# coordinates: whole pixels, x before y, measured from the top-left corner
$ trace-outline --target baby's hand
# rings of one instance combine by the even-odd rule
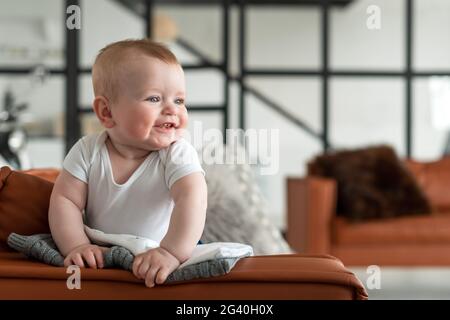
[[[80,267],[85,267],[85,261],[89,267],[96,269],[99,268],[103,268],[104,264],[103,259],[103,252],[110,249],[109,248],[96,245],[92,244],[83,244],[73,249],[66,257],[64,261],[64,266],[67,267],[71,265],[76,265]]]
[[[156,284],[160,284],[164,283],[166,279],[180,264],[177,258],[166,250],[160,247],[158,247],[147,251],[136,256],[133,263],[133,274],[139,279],[145,279],[145,283],[147,287],[152,287]]]

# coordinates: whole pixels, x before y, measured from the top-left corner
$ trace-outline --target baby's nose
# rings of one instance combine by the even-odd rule
[[[164,107],[163,112],[165,114],[176,114],[177,112],[177,108],[174,104],[169,102],[170,103],[166,103]]]

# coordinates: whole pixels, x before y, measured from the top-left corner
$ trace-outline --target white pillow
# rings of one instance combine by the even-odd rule
[[[247,244],[253,247],[254,255],[268,255],[294,252],[283,238],[280,231],[270,221],[267,216],[267,204],[255,180],[251,167],[247,164],[207,164],[203,161],[202,166],[205,171],[208,188],[208,204],[205,229],[201,239],[203,243],[218,242],[234,242]],[[242,148],[229,146],[226,150],[235,159],[240,153],[245,152]],[[199,157],[203,157],[200,151]],[[210,147],[203,150],[210,150]]]

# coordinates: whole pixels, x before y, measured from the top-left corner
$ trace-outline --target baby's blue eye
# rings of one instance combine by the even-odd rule
[[[184,99],[176,99],[175,102],[176,104],[180,104],[180,105],[184,104]]]
[[[148,98],[147,97],[147,101],[154,102],[155,102],[155,103],[160,101],[160,97],[156,96],[152,96]]]

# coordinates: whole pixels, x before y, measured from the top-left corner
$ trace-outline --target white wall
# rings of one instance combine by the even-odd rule
[[[388,143],[394,146],[400,155],[404,155],[404,83],[396,78],[333,78],[330,82],[331,142],[343,147],[356,147],[368,144]],[[404,63],[404,0],[360,0],[345,8],[333,8],[330,17],[330,66],[336,69],[402,70]],[[314,7],[254,7],[248,11],[247,62],[250,67],[319,68],[321,59],[320,44],[320,10]],[[302,175],[305,171],[305,163],[321,151],[321,144],[252,97],[247,96],[247,128],[278,128],[280,132],[280,172],[273,176],[259,176],[258,180],[270,203],[271,218],[278,226],[284,226],[285,202],[285,179],[287,175]],[[130,37],[141,37],[145,24],[118,5],[108,0],[86,1],[82,2],[82,17],[81,58],[83,66],[89,66],[98,50],[109,42]],[[416,0],[415,31],[413,63],[416,69],[450,68],[450,23],[446,16],[450,9],[450,0]],[[287,108],[317,131],[321,130],[321,81],[314,77],[252,79],[248,83]],[[0,64],[10,63],[1,53],[2,43],[32,42],[33,31],[22,30],[17,21],[39,24],[38,20],[63,21],[61,2],[57,0],[1,0],[0,8]],[[221,52],[220,31],[221,9],[212,7],[165,7],[156,10],[175,19],[182,36],[194,44],[211,59],[219,61]],[[414,156],[421,159],[433,159],[439,157],[444,142],[445,134],[432,128],[431,121],[427,78],[414,82]],[[220,103],[222,95],[222,80],[219,73],[213,71],[199,72],[187,73],[189,103]],[[64,111],[63,81],[57,77],[46,83],[43,88],[33,93],[31,110],[34,117],[49,118]],[[235,73],[237,69],[237,11],[233,9],[231,17],[231,70]],[[381,30],[369,30],[366,26],[367,15],[366,10],[369,5],[377,5],[381,10]],[[221,117],[213,114],[191,114],[191,120],[203,120],[205,128],[221,127]],[[88,106],[92,99],[91,80],[87,76],[82,79],[81,99],[83,104]],[[231,127],[237,127],[237,113],[238,90],[234,84],[231,88]],[[176,46],[171,46],[182,62],[196,62],[195,58]],[[38,165],[52,165],[60,163],[61,155],[40,159]],[[56,44],[62,44],[63,30],[59,29],[51,37]],[[10,81],[2,76],[0,80],[0,93]],[[42,148],[35,144],[32,151],[42,154]],[[40,36],[45,40],[50,35],[40,32]]]

